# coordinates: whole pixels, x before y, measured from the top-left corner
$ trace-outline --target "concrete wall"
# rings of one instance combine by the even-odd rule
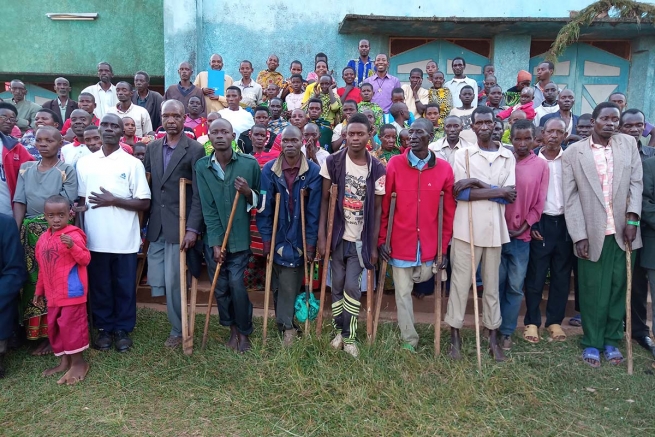
[[[164,76],[164,52],[162,0],[76,0],[2,0],[2,17],[0,24],[3,48],[0,52],[0,73],[20,73],[19,78],[24,75],[49,76],[64,73],[68,76],[96,76],[96,66],[99,61],[109,61],[117,76],[131,76],[139,69],[147,71],[153,76]],[[77,12],[96,12],[100,15],[96,21],[53,21],[45,16],[50,12],[56,13]],[[191,4],[195,1],[184,1]]]
[[[531,37],[528,35],[496,35],[493,40],[492,63],[496,66],[495,73],[498,82],[504,90],[516,86],[517,72],[521,70],[529,70]]]
[[[276,53],[281,59],[280,71],[286,75],[291,61],[296,58],[303,62],[305,74],[313,70],[313,56],[321,50],[329,56],[330,66],[338,75],[349,59],[357,56],[357,42],[364,36],[371,41],[371,53],[388,50],[388,38],[383,36],[361,35],[342,35],[338,33],[338,25],[346,14],[429,17],[434,16],[447,17],[451,16],[468,17],[484,16],[503,17],[569,17],[569,10],[578,10],[590,4],[590,0],[558,0],[547,3],[506,0],[492,6],[485,0],[470,0],[463,2],[408,0],[401,2],[386,0],[361,0],[357,2],[338,0],[327,3],[298,2],[275,0],[260,0],[253,2],[237,0],[164,0],[165,39],[174,43],[165,45],[166,61],[166,85],[177,82],[177,64],[183,60],[195,60],[194,71],[207,70],[210,55],[216,52],[223,56],[227,73],[237,78],[239,62],[244,59],[251,60],[256,72],[266,68],[265,61],[270,53]],[[184,40],[197,31],[198,41],[196,45],[186,46],[182,43],[173,41]]]
[[[652,124],[655,118],[655,92],[652,85],[655,83],[655,37],[644,37],[634,40],[632,46],[632,52],[631,69],[629,78],[628,93],[628,107],[641,109],[645,114],[647,118]]]

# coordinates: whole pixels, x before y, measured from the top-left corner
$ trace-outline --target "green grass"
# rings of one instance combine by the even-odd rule
[[[433,357],[431,326],[420,327],[421,341],[417,355],[401,350],[397,328],[392,324],[382,324],[375,347],[362,346],[359,360],[329,349],[330,329],[320,338],[303,339],[289,350],[283,349],[274,329],[265,348],[261,348],[261,320],[257,320],[254,351],[241,357],[221,346],[228,333],[214,317],[208,349],[188,357],[162,347],[169,329],[165,314],[149,310],[139,310],[134,349],[128,354],[87,352],[92,368],[85,381],[74,387],[58,387],[55,378],[42,379],[41,371],[57,362],[54,357],[32,357],[24,349],[7,357],[8,378],[0,382],[0,435],[13,436],[464,436],[628,436],[654,436],[655,380],[648,355],[640,348],[635,348],[635,374],[628,377],[625,365],[613,368],[604,361],[601,369],[590,369],[579,360],[580,350],[577,337],[565,343],[529,345],[518,339],[509,361],[498,366],[484,353],[482,374],[476,370],[473,332],[464,332],[466,358],[461,364]],[[202,328],[199,317],[196,330],[197,347]],[[444,350],[449,335],[444,329]]]

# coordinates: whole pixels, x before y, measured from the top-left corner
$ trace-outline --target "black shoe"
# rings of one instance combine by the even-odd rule
[[[99,329],[93,346],[96,349],[102,351],[106,351],[110,349],[112,345],[112,337],[110,333],[103,329]]]
[[[130,338],[127,333],[123,330],[118,330],[114,332],[114,343],[116,351],[121,352],[126,352],[130,349],[133,344],[132,340]]]
[[[4,359],[5,355],[6,354],[2,353],[0,355],[0,379],[3,379],[5,376]]]
[[[649,351],[655,356],[655,343],[647,334],[646,336],[634,337],[632,338],[637,341],[637,343],[645,349]]]

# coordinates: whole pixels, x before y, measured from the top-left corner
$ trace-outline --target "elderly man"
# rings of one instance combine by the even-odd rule
[[[151,120],[152,126],[155,130],[161,126],[161,106],[163,102],[163,96],[157,92],[149,89],[150,81],[150,76],[144,71],[137,71],[134,76],[134,87],[137,91],[133,93],[131,101],[133,103],[147,110]]]
[[[214,88],[209,88],[208,82],[209,74],[207,70],[199,72],[194,81],[194,85],[202,89],[202,92],[205,97],[205,107],[207,112],[217,112],[227,107],[228,103],[225,95],[215,95]],[[221,55],[216,54],[212,54],[210,58],[210,69],[216,71],[221,71],[223,68],[223,59]],[[229,75],[225,74],[224,77],[224,92],[226,92],[229,87],[233,85],[233,80]]]
[[[97,84],[86,87],[82,92],[86,92],[92,94],[95,100],[96,106],[94,113],[99,119],[103,118],[109,108],[112,107],[118,103],[116,92],[116,87],[111,82],[113,75],[113,70],[110,64],[106,62],[100,62],[97,67],[98,76],[100,80]]]
[[[29,129],[36,129],[35,120],[36,114],[41,107],[35,103],[24,99],[27,93],[25,85],[21,80],[13,80],[10,84],[10,90],[13,97],[11,100],[18,111],[16,125],[24,134]]]
[[[481,263],[481,273],[484,285],[483,304],[483,325],[490,331],[489,342],[489,350],[496,361],[504,361],[505,357],[499,343],[498,329],[501,325],[501,315],[499,301],[499,270],[501,259],[502,244],[511,242],[505,217],[505,205],[516,201],[515,176],[515,157],[509,150],[492,141],[491,136],[494,125],[493,109],[480,105],[472,112],[472,128],[477,138],[476,145],[458,150],[455,154],[454,167],[455,184],[453,192],[459,201],[455,213],[452,247],[452,268],[451,287],[447,312],[444,321],[451,326],[451,346],[450,357],[457,360],[461,359],[461,343],[460,330],[463,325],[466,306],[471,285],[472,273],[471,257],[473,256],[476,265]],[[469,232],[469,202],[472,202],[473,238],[474,253],[471,255],[471,236]],[[467,171],[467,157],[470,164],[470,175]]]
[[[54,89],[58,96],[56,99],[50,100],[43,103],[42,107],[51,110],[57,114],[57,121],[60,128],[63,127],[64,122],[70,118],[72,111],[78,108],[78,103],[71,99],[69,96],[71,89],[69,81],[63,77],[59,77],[55,79],[54,85]]]
[[[626,272],[625,251],[629,244],[634,249],[639,249],[642,245],[639,229],[642,204],[642,167],[636,142],[632,137],[617,132],[620,120],[620,109],[615,103],[603,102],[596,107],[592,114],[592,136],[569,146],[563,155],[563,177],[564,211],[568,231],[574,244],[578,263],[579,296],[583,331],[582,344],[585,348],[582,356],[585,363],[595,368],[601,365],[599,348],[603,350],[605,358],[610,364],[617,365],[623,361],[623,356],[617,347],[623,336],[623,321],[625,313]]]
[[[199,143],[187,137],[183,131],[185,113],[183,104],[175,99],[164,103],[162,107],[163,126],[167,133],[164,137],[148,145],[145,158],[145,170],[151,174],[152,194],[147,237],[150,242],[148,253],[148,284],[152,287],[152,296],[166,296],[168,318],[172,328],[164,346],[174,348],[180,345],[182,332],[180,289],[180,252],[194,247],[203,225],[202,214],[194,168],[196,162],[204,156],[204,147]],[[186,206],[187,216],[187,226],[182,241],[179,234],[179,218],[180,198],[179,181],[182,177],[193,182],[187,186]]]

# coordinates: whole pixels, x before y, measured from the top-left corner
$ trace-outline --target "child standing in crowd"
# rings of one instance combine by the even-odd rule
[[[429,120],[432,123],[434,131],[433,139],[430,141],[432,142],[436,141],[444,136],[443,128],[440,124],[440,112],[439,105],[435,103],[427,103],[425,111],[425,118]]]
[[[475,134],[471,128],[472,124],[471,119],[472,114],[475,108],[471,105],[475,96],[473,88],[468,85],[462,87],[459,97],[462,103],[462,107],[454,108],[450,111],[450,115],[457,115],[462,121],[463,130],[460,135],[470,143],[475,144],[477,140]]]
[[[291,91],[287,94],[285,98],[285,102],[287,106],[288,111],[292,111],[301,108],[304,94],[303,89],[303,77],[299,74],[295,74],[291,76],[289,81]]]
[[[49,229],[38,239],[35,251],[38,264],[42,273],[38,279],[33,305],[41,306],[45,296],[48,307],[48,335],[54,355],[62,358],[59,365],[44,371],[43,377],[66,371],[63,377],[58,380],[58,384],[72,385],[83,380],[88,372],[89,364],[83,359],[83,351],[89,347],[89,341],[86,305],[88,289],[88,283],[86,266],[90,263],[91,255],[86,246],[86,235],[81,229],[68,224],[70,217],[69,200],[58,194],[45,200],[44,210]]]
[[[134,144],[133,151],[134,151],[133,156],[138,159],[143,163],[145,158],[146,149],[147,145],[141,142],[138,142]]]
[[[375,119],[375,129],[379,129],[382,124],[383,115],[383,111],[381,107],[377,104],[372,102],[371,100],[374,94],[374,89],[372,84],[366,83],[362,83],[360,90],[362,98],[362,102],[358,104],[358,109],[361,114],[366,110],[370,110],[373,112]]]

